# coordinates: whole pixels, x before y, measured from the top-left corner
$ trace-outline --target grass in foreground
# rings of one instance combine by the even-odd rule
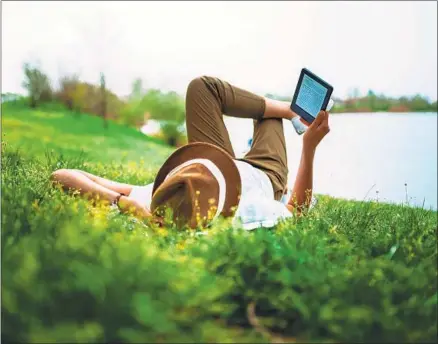
[[[70,126],[65,127],[49,120],[60,113],[41,114],[23,110],[20,116],[13,112],[3,113],[3,134],[11,139],[2,144],[2,340],[14,342],[266,342],[281,338],[286,341],[385,342],[435,342],[437,331],[437,213],[416,208],[367,202],[348,202],[321,196],[310,216],[285,222],[270,230],[261,229],[250,232],[231,229],[226,221],[201,235],[196,231],[152,228],[103,204],[95,205],[51,187],[48,181],[49,174],[56,168],[77,168],[132,183],[152,182],[158,164],[171,151],[114,124],[112,137],[99,142],[101,154],[94,156],[81,156],[81,147],[96,145],[93,136],[77,134],[76,143],[65,150],[64,129],[80,124],[90,128],[92,120],[84,115],[78,124],[66,116]],[[32,130],[42,131],[51,126],[50,148],[34,146],[29,136],[39,136],[38,132],[23,130],[18,122],[36,123]],[[117,158],[124,150],[116,145],[118,140],[131,140],[129,155],[135,163]],[[155,153],[156,164],[146,166],[139,162],[147,149]],[[96,127],[96,136],[105,134]],[[113,152],[108,158],[105,148]]]

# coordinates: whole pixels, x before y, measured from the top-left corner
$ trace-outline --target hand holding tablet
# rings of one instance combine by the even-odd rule
[[[311,124],[315,119],[321,110],[330,110],[333,105],[333,100],[330,99],[334,88],[329,84],[305,68],[303,68],[301,72],[292,102],[290,108],[293,111],[300,116],[292,118],[292,124],[299,135],[305,132],[306,128],[304,124],[302,124],[299,117],[303,118],[307,123]]]

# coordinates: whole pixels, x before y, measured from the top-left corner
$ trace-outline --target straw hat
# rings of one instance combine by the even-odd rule
[[[179,226],[189,225],[192,229],[199,225],[204,226],[220,215],[227,217],[233,216],[238,206],[241,192],[241,180],[239,172],[233,158],[224,150],[212,144],[200,142],[196,142],[184,146],[176,150],[161,167],[154,182],[151,209],[156,216],[163,216],[166,208],[170,208],[173,213],[173,220]]]

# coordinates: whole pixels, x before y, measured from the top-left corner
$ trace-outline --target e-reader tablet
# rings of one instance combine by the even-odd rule
[[[309,123],[313,122],[321,110],[326,110],[328,104],[334,88],[329,84],[305,68],[302,68],[299,79],[291,105],[292,110]]]

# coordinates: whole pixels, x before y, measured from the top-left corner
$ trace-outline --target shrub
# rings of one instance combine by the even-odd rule
[[[184,100],[181,96],[174,92],[163,93],[158,90],[149,90],[144,96],[141,101],[141,107],[147,112],[151,114],[151,118],[159,121],[163,121],[163,123],[174,122],[178,126],[183,124],[185,120],[185,105]]]
[[[123,107],[120,113],[120,116],[118,120],[122,123],[132,126],[136,127],[140,127],[144,124],[145,120],[145,115],[142,110],[138,103],[133,102],[129,102],[124,106]]]
[[[167,121],[161,124],[161,131],[162,137],[165,141],[167,143],[172,146],[179,146],[183,145],[187,143],[187,138],[184,132],[184,127],[176,122],[172,121]]]

